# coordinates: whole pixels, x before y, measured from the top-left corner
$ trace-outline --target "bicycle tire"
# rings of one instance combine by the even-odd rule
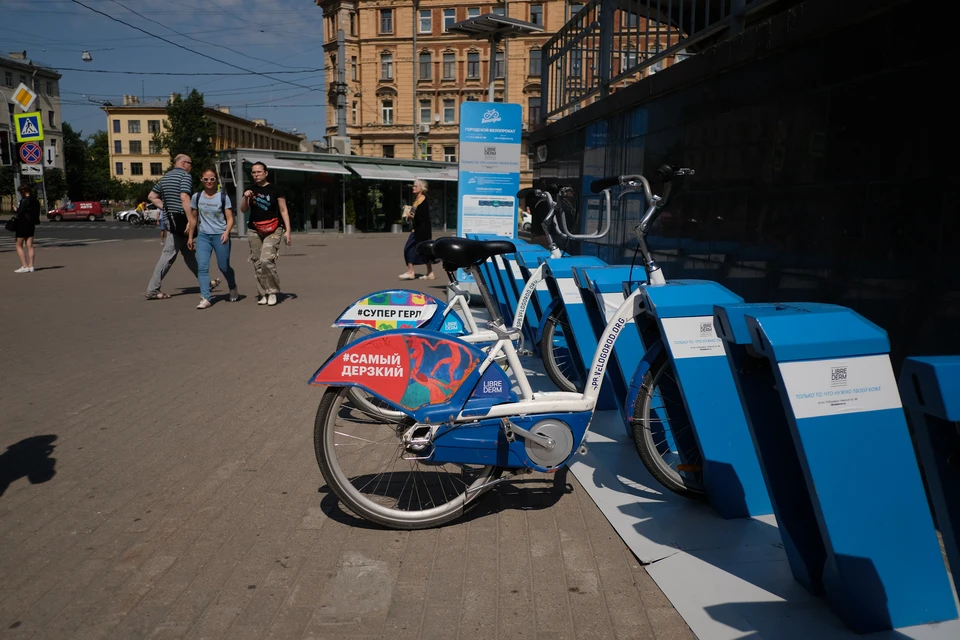
[[[704,502],[707,497],[702,481],[702,455],[692,435],[692,427],[688,424],[674,433],[671,428],[669,414],[673,411],[682,411],[686,416],[686,408],[680,403],[666,400],[660,392],[661,385],[676,384],[672,365],[665,349],[657,357],[644,376],[633,410],[632,423],[634,443],[643,464],[653,477],[667,489],[686,498]],[[684,444],[677,445],[678,435]],[[689,428],[690,433],[679,433]],[[679,450],[680,445],[684,447],[683,454]],[[662,433],[662,439],[658,439],[658,433]],[[668,380],[662,376],[671,376]]]
[[[545,322],[540,344],[540,351],[547,375],[561,391],[574,392],[583,392],[585,385],[585,373],[570,348],[564,345],[571,333],[564,308],[554,308]],[[559,326],[561,334],[556,334]]]
[[[393,421],[380,415],[362,414],[362,422],[355,427],[362,436],[352,435],[349,424],[337,424],[342,416],[352,417],[357,410],[350,405],[351,397],[346,387],[329,387],[325,392],[318,407],[314,428],[315,453],[320,470],[328,486],[346,508],[364,520],[394,529],[410,530],[435,527],[457,519],[476,504],[477,500],[503,471],[500,467],[477,465],[441,465],[411,460],[400,439],[401,433],[414,424],[413,419],[406,416],[401,420]],[[388,464],[390,452],[395,452],[399,470],[374,467],[375,474],[369,471],[371,465]],[[358,452],[356,448],[367,445],[384,447],[373,455]],[[353,478],[344,466],[357,462],[359,475]],[[425,499],[428,508],[403,509],[404,502],[409,508],[415,500],[421,508]],[[459,468],[461,473],[447,473],[445,469]]]

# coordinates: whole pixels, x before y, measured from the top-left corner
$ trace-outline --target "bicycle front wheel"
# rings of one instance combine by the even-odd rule
[[[424,453],[414,451],[403,444],[402,435],[416,423],[408,416],[398,419],[387,418],[382,412],[369,413],[356,406],[347,388],[330,387],[325,392],[318,409],[315,422],[315,451],[319,467],[329,487],[348,509],[365,520],[396,529],[418,529],[438,526],[457,518],[473,505],[489,483],[499,477],[501,469],[493,466],[450,464],[435,464],[423,459]]]
[[[674,369],[666,351],[662,351],[645,375],[634,407],[632,421],[635,446],[644,465],[654,478],[670,491],[694,500],[706,500],[706,493],[702,481],[702,457],[681,397]]]
[[[540,349],[545,368],[547,374],[560,391],[575,392],[583,392],[585,385],[585,373],[570,344],[572,337],[572,331],[564,308],[560,307],[553,310],[545,322],[540,344]]]

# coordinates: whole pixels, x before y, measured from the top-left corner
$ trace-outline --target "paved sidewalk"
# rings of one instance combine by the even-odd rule
[[[163,284],[173,300],[147,302],[142,296],[160,247],[135,240],[85,246],[40,248],[34,274],[13,274],[17,258],[8,255],[0,272],[0,323],[6,331],[0,347],[0,576],[0,638],[163,638],[467,639],[692,638],[692,634],[571,474],[563,473],[500,486],[486,497],[467,520],[440,529],[407,533],[370,528],[342,510],[325,488],[312,452],[313,419],[321,393],[305,381],[334,349],[338,333],[329,326],[340,310],[363,293],[401,284],[403,235],[342,236],[309,234],[283,250],[278,269],[286,296],[275,308],[258,307],[245,243],[235,243],[233,259],[243,300],[233,305],[222,298],[206,311],[197,311],[198,285],[180,261]],[[414,287],[441,295],[439,281],[413,283]]]

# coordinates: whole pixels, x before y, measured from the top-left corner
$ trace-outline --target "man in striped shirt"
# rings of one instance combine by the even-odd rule
[[[182,254],[185,264],[196,277],[198,273],[198,266],[192,243],[192,234],[197,222],[194,218],[190,203],[193,191],[192,178],[189,172],[193,162],[187,154],[178,154],[174,160],[174,167],[157,181],[148,197],[151,202],[161,209],[167,232],[162,251],[145,295],[149,299],[167,299],[172,296],[160,291],[162,280],[176,260],[178,254]],[[211,282],[211,289],[220,284],[218,279]]]

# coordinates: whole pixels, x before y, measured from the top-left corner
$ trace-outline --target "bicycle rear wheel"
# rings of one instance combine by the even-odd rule
[[[560,391],[577,392],[583,392],[586,378],[582,365],[578,360],[569,343],[573,334],[564,308],[560,307],[554,309],[546,320],[540,343],[540,350],[547,374]]]
[[[706,500],[706,495],[702,480],[702,457],[680,395],[675,373],[666,351],[662,351],[644,376],[640,390],[634,406],[632,422],[635,446],[644,465],[654,478],[670,491],[694,500]]]
[[[325,392],[318,409],[315,422],[315,451],[319,467],[329,487],[348,509],[365,520],[395,529],[417,529],[437,526],[457,518],[473,505],[487,486],[502,473],[499,467],[477,465],[437,464],[416,458],[424,455],[407,447],[401,438],[415,423],[408,415],[398,419],[386,417],[382,412],[368,413],[356,406],[347,388],[330,387]]]

